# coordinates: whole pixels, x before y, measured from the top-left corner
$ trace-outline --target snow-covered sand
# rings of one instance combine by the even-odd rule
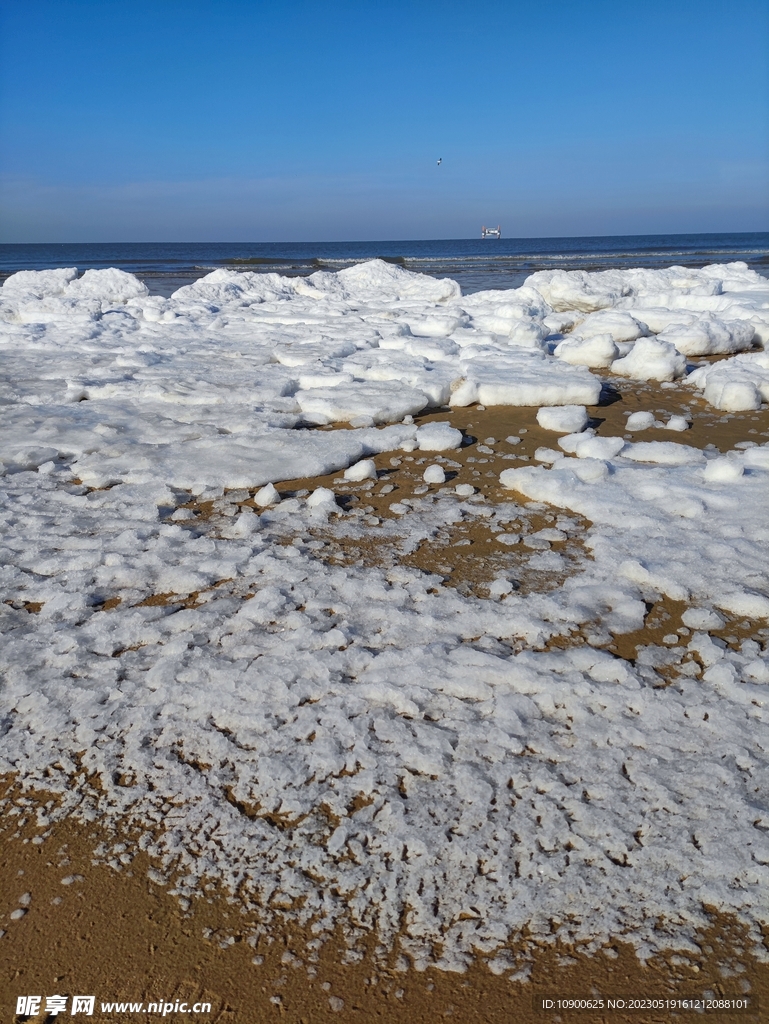
[[[220,270],[162,300],[120,270],[14,274],[0,289],[3,633],[2,770],[63,794],[65,808],[80,799],[67,785],[78,764],[99,775],[101,811],[134,823],[183,896],[207,876],[267,907],[330,927],[337,921],[399,941],[414,963],[459,968],[480,953],[501,973],[523,969],[500,950],[514,934],[601,941],[627,935],[643,956],[665,946],[683,948],[711,906],[756,928],[769,920],[769,747],[766,700],[769,689],[769,446],[762,437],[722,452],[686,444],[686,422],[638,416],[621,436],[590,427],[580,407],[597,405],[609,375],[700,395],[725,417],[769,401],[769,283],[740,263],[689,270],[537,273],[518,290],[461,295],[457,285],[375,262],[301,279]],[[517,546],[516,506],[526,502],[588,519],[582,562],[553,592],[517,591],[501,573],[483,598],[460,592],[413,568],[326,565],[316,554],[324,530],[360,542],[376,527],[359,509],[342,510],[329,486],[283,501],[269,484],[333,473],[360,487],[374,486],[372,458],[384,452],[425,454],[420,490],[391,506],[401,536],[415,540],[479,517]],[[446,473],[451,455],[470,439],[442,424],[416,425],[413,418],[429,408],[475,405],[531,406],[553,441],[524,466],[515,461],[493,482],[509,492],[508,503],[487,500],[485,477],[455,489]],[[607,649],[612,638],[643,628],[648,605],[662,598],[685,606],[681,629],[631,662]],[[557,573],[557,521],[531,550]],[[711,636],[726,621],[750,639],[730,645]],[[196,502],[216,509],[204,523],[189,510]]]

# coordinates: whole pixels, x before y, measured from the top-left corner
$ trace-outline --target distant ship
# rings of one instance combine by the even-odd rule
[[[499,225],[495,228],[488,228],[485,226],[482,227],[481,238],[501,238],[501,229]]]

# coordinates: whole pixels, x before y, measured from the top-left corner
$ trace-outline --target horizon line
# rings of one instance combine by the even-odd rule
[[[639,234],[620,233],[616,234],[542,235],[531,235],[523,236],[507,235],[500,239],[484,239],[479,235],[460,237],[447,237],[428,238],[422,237],[400,238],[329,239],[277,240],[232,240],[222,239],[216,240],[144,239],[140,241],[112,239],[108,241],[90,240],[10,242],[0,241],[0,246],[79,245],[152,245],[156,244],[177,245],[317,245],[330,244],[337,245],[418,242],[512,241],[567,240],[581,239],[714,237],[725,236],[769,236],[769,228],[752,231],[705,231],[675,232],[650,232]]]

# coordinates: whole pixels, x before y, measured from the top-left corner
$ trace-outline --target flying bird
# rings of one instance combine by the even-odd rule
[[[442,161],[442,158],[439,158],[437,161],[437,165],[441,165]]]

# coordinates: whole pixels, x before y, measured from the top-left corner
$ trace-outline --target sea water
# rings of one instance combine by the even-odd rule
[[[765,276],[769,276],[769,232],[716,234],[678,234],[561,238],[522,238],[333,242],[192,242],[9,244],[0,245],[0,282],[16,271],[75,266],[80,270],[115,267],[136,275],[146,283],[151,293],[168,297],[178,288],[220,268],[279,273],[286,276],[306,276],[318,270],[336,270],[373,258],[381,258],[410,270],[457,280],[465,294],[486,289],[519,287],[528,275],[537,271],[556,269],[596,271],[609,268],[682,266],[695,268],[714,263],[741,261]]]

